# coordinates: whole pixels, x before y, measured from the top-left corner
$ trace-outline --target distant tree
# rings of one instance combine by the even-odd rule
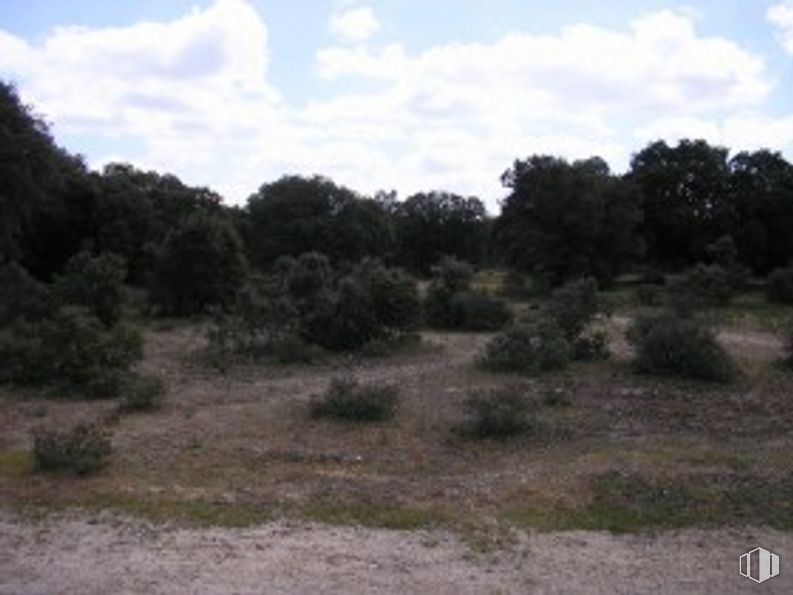
[[[502,213],[495,223],[494,233],[499,252],[506,263],[519,271],[539,275],[555,285],[576,277],[593,275],[602,283],[608,283],[619,270],[636,257],[641,248],[635,231],[641,219],[639,199],[633,185],[611,174],[603,159],[595,158],[571,164],[562,159],[546,156],[536,156],[518,162],[502,176],[502,183],[512,191],[502,204]]]
[[[682,140],[673,148],[661,140],[650,144],[633,157],[628,177],[641,191],[644,213],[643,233],[647,246],[647,256],[651,262],[665,266],[679,268],[705,259],[707,246],[720,237],[730,233],[735,216],[729,185],[728,149],[712,146],[703,140]]]
[[[394,214],[397,240],[396,261],[412,271],[426,275],[443,256],[449,256],[476,264],[482,262],[486,253],[488,234],[486,209],[478,198],[439,192],[415,194],[394,207]]]
[[[738,248],[740,261],[758,273],[765,274],[776,268],[786,266],[793,256],[793,166],[778,153],[762,150],[751,153],[743,152],[738,154],[729,161],[731,190],[736,210],[734,235]]]
[[[225,219],[198,213],[190,216],[167,236],[161,249],[155,274],[152,280],[150,295],[153,302],[163,313],[175,315],[189,315],[199,313],[211,306],[229,306],[234,299],[236,292],[245,280],[247,265],[241,240],[232,225]]]
[[[169,231],[180,225],[185,219],[196,213],[217,214],[221,211],[221,197],[207,188],[185,186],[176,176],[142,171],[128,164],[115,163],[107,165],[98,181],[101,198],[97,203],[95,248],[100,251],[111,252],[124,256],[128,264],[130,281],[134,284],[141,284],[154,265],[155,249],[165,238]]]
[[[252,263],[263,269],[270,268],[280,256],[296,256],[309,252],[324,252],[333,262],[356,261],[366,256],[383,256],[393,248],[393,233],[387,216],[376,201],[363,198],[350,190],[322,177],[305,178],[298,176],[289,176],[272,183],[263,185],[248,201],[247,245]]]

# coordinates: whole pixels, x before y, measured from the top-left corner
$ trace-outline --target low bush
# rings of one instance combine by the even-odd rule
[[[659,285],[645,283],[636,287],[636,300],[640,306],[655,307],[662,305],[663,301],[663,294]]]
[[[33,451],[34,459],[38,468],[43,471],[61,471],[74,473],[81,476],[96,472],[105,466],[112,451],[109,434],[96,424],[81,423],[71,428],[63,430],[56,430],[39,428],[33,431]]]
[[[10,324],[19,319],[36,320],[43,318],[53,309],[54,300],[47,286],[33,278],[25,269],[15,262],[0,265],[0,327]]]
[[[514,387],[505,387],[487,391],[480,391],[469,394],[463,404],[468,419],[462,429],[468,433],[479,438],[486,438],[505,439],[527,431],[536,426],[536,419],[534,409],[534,403],[521,389]]]
[[[127,376],[121,388],[122,400],[120,404],[120,410],[127,412],[136,412],[153,410],[161,407],[167,392],[167,388],[162,379],[156,376],[150,375],[131,374]]]
[[[634,366],[639,372],[660,375],[667,375],[716,382],[727,382],[736,376],[737,369],[733,361],[717,340],[715,332],[711,326],[696,318],[684,318],[674,314],[666,313],[658,315],[637,318],[628,331],[628,338],[635,350]]]
[[[86,308],[105,325],[109,327],[119,321],[126,298],[124,283],[126,275],[126,264],[123,258],[117,255],[108,253],[93,256],[87,252],[80,252],[69,260],[64,273],[58,277],[54,285],[55,296],[61,303],[82,306]]]
[[[573,353],[573,359],[580,361],[601,361],[610,358],[610,352],[608,346],[608,336],[603,332],[598,331],[596,332],[591,332],[580,335],[574,340],[572,345]]]
[[[783,351],[783,355],[780,363],[785,369],[793,370],[793,331],[789,331],[786,336],[784,342]]]
[[[772,272],[768,278],[766,294],[767,300],[770,302],[785,304],[793,304],[793,267],[778,269]]]
[[[545,305],[545,313],[556,325],[568,341],[572,342],[578,337],[604,308],[598,296],[597,289],[597,282],[592,278],[585,278],[576,281],[570,282],[552,292],[550,300]]]
[[[84,307],[68,306],[59,309],[52,318],[33,323],[19,321],[0,343],[0,379],[12,382],[34,384],[59,383],[72,388],[88,389],[88,396],[109,392],[116,382],[115,373],[125,371],[142,356],[142,338],[137,328],[122,323],[108,329]],[[101,396],[116,396],[108,394]]]
[[[342,421],[357,422],[370,422],[387,420],[394,416],[398,403],[397,389],[392,386],[377,384],[361,384],[353,380],[345,379],[333,379],[325,393],[311,404],[311,417],[316,418],[328,418]]]
[[[469,331],[493,331],[501,329],[512,320],[512,314],[504,300],[491,297],[485,293],[479,292],[462,292],[454,295],[451,301],[449,315],[451,322],[451,328]]]
[[[312,363],[322,358],[324,352],[321,347],[308,343],[297,335],[292,334],[282,337],[272,342],[270,349],[273,356],[278,363],[285,364]]]
[[[514,372],[527,375],[534,375],[551,370],[564,368],[572,356],[572,349],[570,344],[556,325],[548,321],[540,321],[533,323],[514,326],[499,334],[486,345],[484,353],[480,359],[480,364],[487,369],[498,372]]]
[[[710,306],[725,306],[735,294],[729,271],[721,265],[715,264],[710,265],[698,264],[686,273],[684,282],[687,287],[694,295],[699,297],[704,304]]]

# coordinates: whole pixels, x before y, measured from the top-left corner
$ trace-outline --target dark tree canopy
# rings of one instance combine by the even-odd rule
[[[776,268],[786,266],[793,256],[793,173],[793,166],[778,153],[762,150],[753,153],[743,152],[736,155],[730,162],[732,197],[736,211],[735,228],[732,233],[738,246],[740,261],[758,273],[765,274]]]
[[[562,159],[548,156],[535,156],[523,161],[516,161],[513,167],[502,175],[502,183],[512,191],[502,204],[502,214],[496,222],[495,233],[501,255],[507,264],[521,271],[542,275],[555,285],[576,277],[592,275],[607,283],[627,263],[636,257],[640,248],[635,231],[641,218],[639,199],[634,187],[622,179],[611,175],[605,162],[598,158],[570,163]]]
[[[404,201],[395,205],[394,213],[397,241],[395,261],[415,272],[427,275],[432,267],[444,256],[452,256],[458,259],[474,263],[481,263],[487,252],[488,227],[485,207],[479,199],[441,192],[415,194]]]
[[[393,232],[388,218],[377,202],[363,198],[350,190],[322,177],[305,178],[298,176],[289,176],[272,183],[263,185],[247,202],[247,242],[251,261],[260,268],[269,268],[280,256],[296,256],[309,252],[323,252],[334,261],[356,261],[366,256],[383,256],[391,250],[393,245]]]
[[[633,157],[628,177],[638,185],[642,195],[644,215],[643,232],[647,246],[647,255],[650,261],[665,266],[677,268],[705,259],[707,246],[730,229],[735,213],[731,199],[727,149],[713,146],[702,140],[682,140],[674,148],[661,141],[650,144]]]

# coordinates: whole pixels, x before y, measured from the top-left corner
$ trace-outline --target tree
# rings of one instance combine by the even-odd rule
[[[763,150],[752,153],[743,152],[736,155],[729,163],[731,191],[736,210],[735,237],[741,262],[758,273],[765,274],[776,268],[785,266],[793,256],[793,236],[790,232],[793,227],[793,166],[778,153]]]
[[[616,273],[635,257],[640,251],[636,230],[641,218],[638,195],[631,183],[611,175],[603,159],[595,158],[571,164],[562,159],[548,156],[535,156],[518,162],[502,176],[502,183],[512,191],[502,204],[502,213],[495,223],[495,241],[503,260],[519,271],[538,275],[557,285],[575,277],[594,276],[602,283],[608,283]]]
[[[27,106],[22,103],[13,85],[0,80],[0,262],[19,258],[21,251],[21,241],[28,229],[37,210],[42,208],[50,193],[57,190],[60,184],[60,166],[65,155],[54,143],[46,123]]]
[[[641,192],[644,212],[643,233],[647,246],[649,260],[660,265],[677,268],[705,259],[707,246],[721,236],[729,234],[735,215],[729,189],[728,149],[712,146],[703,140],[682,140],[674,148],[661,141],[652,143],[635,155],[632,160],[628,178],[637,184]]]
[[[454,194],[434,192],[415,194],[396,206],[394,212],[397,243],[396,262],[415,272],[426,275],[443,256],[450,256],[472,263],[481,263],[485,255],[488,236],[486,211],[482,202],[473,196],[467,198]]]
[[[245,280],[247,265],[241,240],[232,226],[227,220],[197,212],[186,219],[166,237],[160,253],[150,293],[152,301],[164,313],[176,315],[189,315],[199,313],[211,306],[229,306],[234,299],[237,290]]]
[[[333,262],[357,261],[366,256],[383,256],[392,249],[393,233],[387,217],[376,201],[362,198],[350,190],[322,177],[305,178],[298,176],[289,176],[272,183],[263,185],[248,201],[247,243],[251,260],[260,269],[270,268],[280,256],[296,256],[310,252],[322,252],[327,254]]]

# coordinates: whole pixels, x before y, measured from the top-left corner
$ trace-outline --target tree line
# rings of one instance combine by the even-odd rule
[[[101,172],[90,171],[82,159],[57,146],[45,121],[21,101],[13,84],[0,82],[0,263],[18,265],[34,278],[48,283],[64,272],[69,261],[78,253],[115,254],[126,262],[126,284],[149,288],[166,312],[189,313],[231,299],[240,278],[250,271],[272,272],[281,258],[316,252],[325,254],[334,267],[372,258],[425,277],[445,255],[480,266],[501,266],[538,277],[554,287],[574,278],[591,276],[606,285],[622,272],[644,265],[671,272],[714,261],[713,244],[734,245],[735,261],[759,276],[788,265],[793,254],[793,166],[778,153],[766,150],[735,154],[701,140],[682,140],[674,146],[658,140],[635,153],[625,174],[615,174],[599,156],[573,162],[553,156],[534,156],[516,161],[500,177],[506,192],[498,216],[489,216],[481,199],[441,191],[418,193],[399,201],[392,191],[365,196],[323,177],[286,176],[262,185],[242,207],[227,206],[212,189],[186,185],[175,176],[140,170],[129,164],[109,164]]]

